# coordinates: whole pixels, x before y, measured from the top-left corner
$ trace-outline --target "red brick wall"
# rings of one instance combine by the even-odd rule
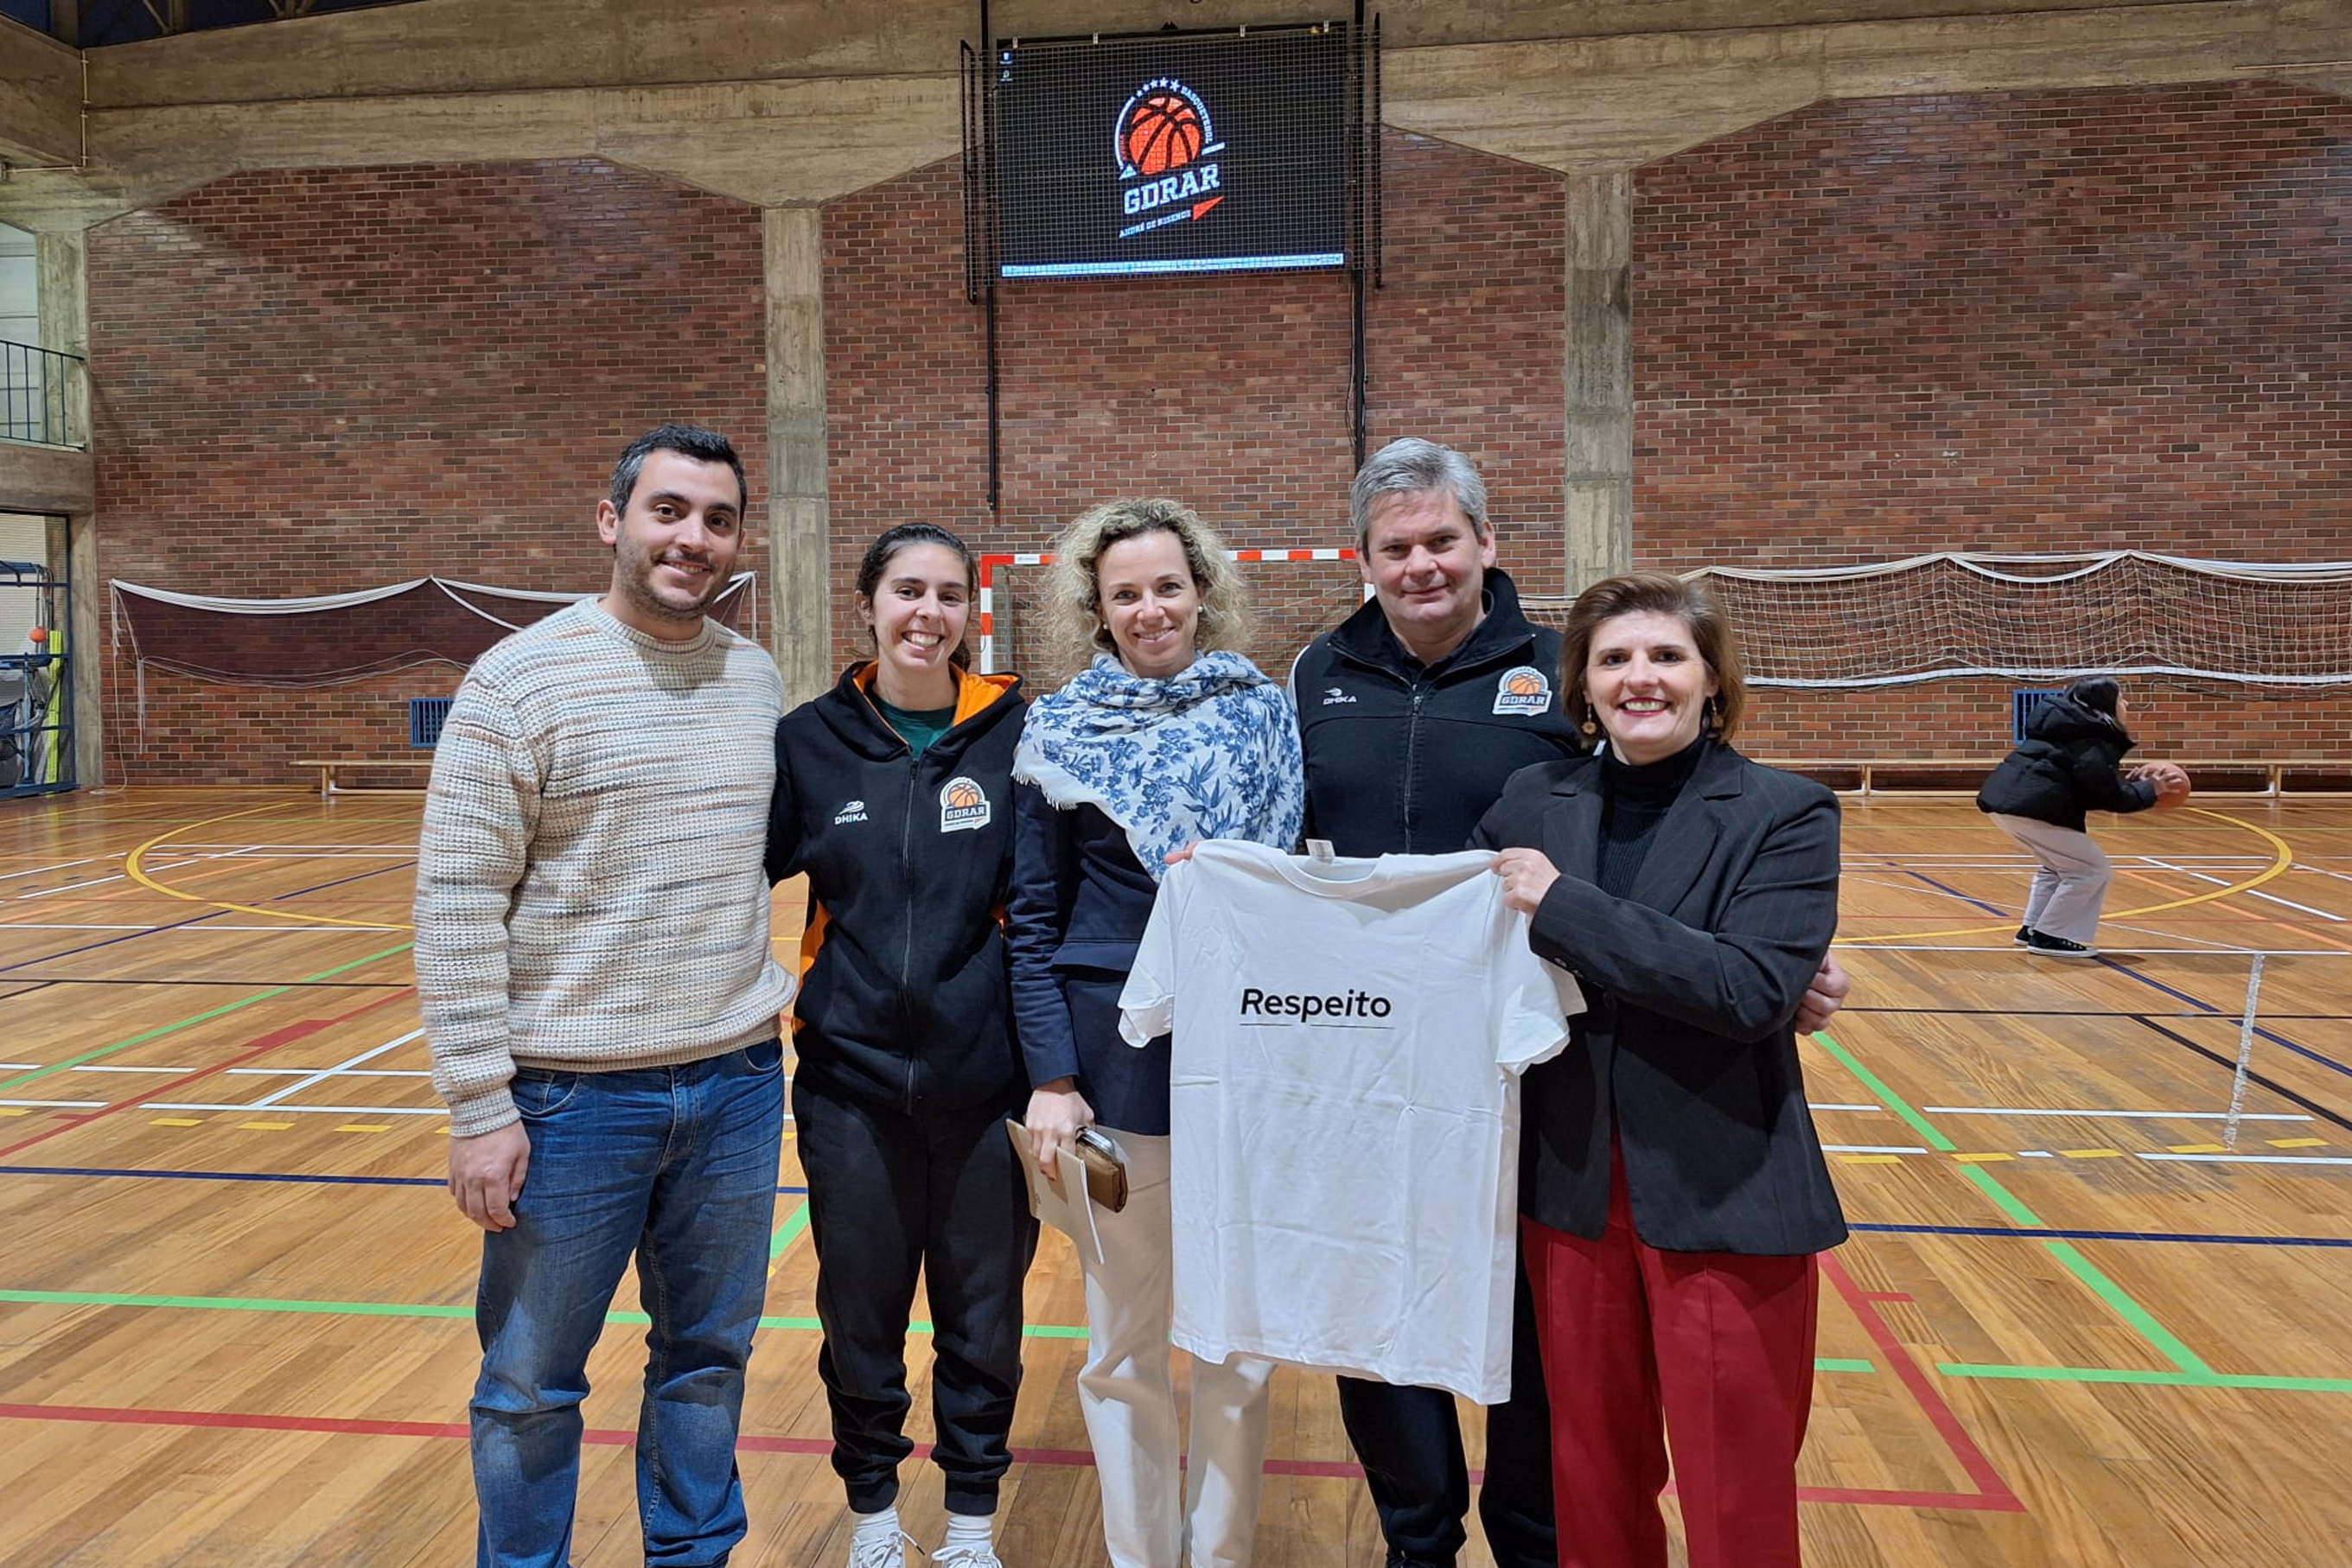
[[[2352,105],[2281,87],[2243,85],[1826,104],[1724,138],[1641,172],[1636,196],[1637,557],[1646,563],[1841,563],[1939,548],[2044,551],[2118,546],[2279,560],[2352,555],[2351,284],[2340,184]],[[600,477],[626,437],[665,416],[694,416],[730,430],[761,472],[761,242],[756,212],[595,162],[241,175],[95,231],[89,267],[104,573],[170,588],[249,595],[330,592],[436,572],[520,586],[595,586],[604,571],[587,523]],[[826,207],[826,341],[836,584],[877,531],[910,517],[948,521],[985,550],[1033,550],[1095,500],[1163,489],[1193,501],[1240,545],[1347,543],[1349,304],[1345,279],[1326,274],[1006,287],[1002,298],[1003,508],[987,512],[982,319],[962,298],[960,190],[950,160]],[[1371,439],[1424,433],[1473,451],[1489,478],[1508,563],[1531,588],[1559,581],[1562,188],[1549,172],[1390,132],[1385,287],[1370,300]],[[439,670],[294,698],[152,679],[144,729],[117,668],[108,706],[117,769],[148,783],[290,778],[289,757],[397,749],[400,699],[449,689]],[[2011,682],[1981,680],[1829,698],[1772,692],[1759,708],[1756,749],[1851,755],[1999,749]],[[2145,727],[2155,748],[2190,752],[2339,750],[2352,706],[2344,697],[2187,689],[2161,693]],[[1256,651],[1276,663],[1317,616],[1353,598],[1344,569],[1266,569],[1255,581],[1299,591]],[[836,592],[835,649],[855,652],[847,592]]]
[[[1168,493],[1193,504],[1238,547],[1349,545],[1350,309],[1348,279],[1336,272],[1008,284],[1000,292],[1002,510],[988,514],[984,317],[963,295],[960,174],[950,160],[827,206],[825,300],[837,650],[845,659],[861,647],[846,588],[863,549],[882,528],[917,517],[947,523],[983,551],[1038,551],[1087,506],[1118,496]],[[1385,281],[1369,305],[1370,441],[1420,434],[1471,450],[1489,481],[1493,513],[1520,547],[1507,562],[1558,580],[1558,552],[1528,552],[1527,540],[1558,536],[1562,342],[1562,189],[1558,176],[1409,134],[1389,133]],[[1301,602],[1275,611],[1255,649],[1263,662],[1285,664],[1312,627],[1360,595],[1348,566],[1261,570],[1252,592]],[[1018,612],[1037,574],[1010,574],[1024,664],[1037,619]]]
[[[593,534],[593,509],[622,446],[663,419],[695,418],[732,436],[754,479],[750,557],[763,567],[764,386],[761,230],[757,210],[592,160],[236,175],[92,231],[89,268],[101,574],[173,591],[257,597],[345,592],[432,574],[508,587],[577,591],[601,587],[610,566]],[[457,672],[438,667],[299,695],[205,684],[150,672],[141,722],[127,660],[108,668],[109,766],[117,781],[186,784],[291,780],[295,757],[396,754],[406,751],[405,699],[452,690]]]
[[[1832,565],[1941,549],[2032,552],[2133,548],[2226,559],[2312,561],[2352,556],[2352,224],[2342,179],[2352,147],[2352,103],[2274,84],[2242,84],[1879,100],[1822,104],[1720,139],[1641,171],[1635,195],[1636,555],[1644,564]],[[2000,750],[2011,681],[1976,681],[1822,697],[1769,693],[1758,710],[1757,750],[1853,755]],[[2140,725],[2154,748],[2189,753],[2346,752],[2348,697],[2169,683]]]

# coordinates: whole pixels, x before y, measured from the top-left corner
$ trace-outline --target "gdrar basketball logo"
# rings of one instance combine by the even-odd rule
[[[1173,224],[1200,218],[1223,199],[1220,166],[1213,157],[1225,149],[1215,138],[1207,106],[1191,88],[1171,77],[1148,80],[1128,99],[1115,123],[1113,156],[1119,172],[1123,214],[1134,221],[1118,230],[1122,238]]]
[[[944,784],[940,795],[940,833],[962,830],[975,830],[988,825],[992,816],[991,805],[982,786],[970,777],[959,775]]]
[[[1499,679],[1492,712],[1496,715],[1539,715],[1549,708],[1551,698],[1550,682],[1544,673],[1535,667],[1522,666],[1508,670]]]

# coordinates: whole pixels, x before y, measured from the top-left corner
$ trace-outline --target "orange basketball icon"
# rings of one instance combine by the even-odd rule
[[[1154,91],[1144,98],[1130,110],[1121,138],[1121,147],[1129,164],[1143,175],[1154,175],[1186,166],[1199,153],[1205,138],[1200,111],[1181,95],[1170,91]]]
[[[965,810],[982,805],[984,797],[978,786],[969,780],[958,779],[951,784],[947,791],[946,803],[951,809]]]
[[[1512,673],[1506,681],[1505,689],[1510,696],[1531,697],[1544,694],[1547,686],[1540,675],[1531,670],[1522,669]]]

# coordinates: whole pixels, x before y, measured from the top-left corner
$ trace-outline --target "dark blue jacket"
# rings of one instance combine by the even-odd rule
[[[777,775],[765,860],[771,881],[807,872],[812,894],[793,1024],[799,1077],[835,1093],[910,1110],[1019,1105],[1027,1087],[1010,1033],[1006,952],[999,914],[1006,897],[1013,846],[1011,764],[1025,710],[1014,678],[963,676],[957,722],[917,759],[867,697],[870,664],[847,670],[834,689],[788,712],[777,728]]]
[[[1419,665],[1396,638],[1377,602],[1367,603],[1339,627],[1310,643],[1294,664],[1291,679],[1306,764],[1307,837],[1329,840],[1343,856],[1458,852],[1510,776],[1523,767],[1580,754],[1590,749],[1566,716],[1559,676],[1560,634],[1528,622],[1509,576],[1492,568],[1486,576],[1486,614],[1460,647],[1431,667]]]
[[[1119,1034],[1118,1001],[1156,899],[1158,885],[1136,858],[1124,830],[1094,805],[1058,810],[1033,784],[1013,785],[1014,868],[1008,915],[1013,1009],[1020,1046],[1032,1086],[1071,1076],[1102,1126],[1145,1134],[1166,1135],[1170,1129],[1170,1040],[1163,1035],[1141,1049],[1128,1045]]]
[[[2115,721],[2063,695],[2042,701],[2027,719],[2025,741],[2000,763],[1980,791],[1977,804],[1983,812],[2022,817],[2078,831],[2085,827],[2087,808],[2128,813],[2152,808],[2158,796],[2154,784],[2121,777],[2120,763],[2136,743]]]

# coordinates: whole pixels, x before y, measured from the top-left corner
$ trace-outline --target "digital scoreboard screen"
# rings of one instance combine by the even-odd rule
[[[999,44],[992,58],[998,268],[1004,279],[1129,276],[1342,267],[1349,263],[1349,43],[1343,25],[1321,24],[1220,34]]]

